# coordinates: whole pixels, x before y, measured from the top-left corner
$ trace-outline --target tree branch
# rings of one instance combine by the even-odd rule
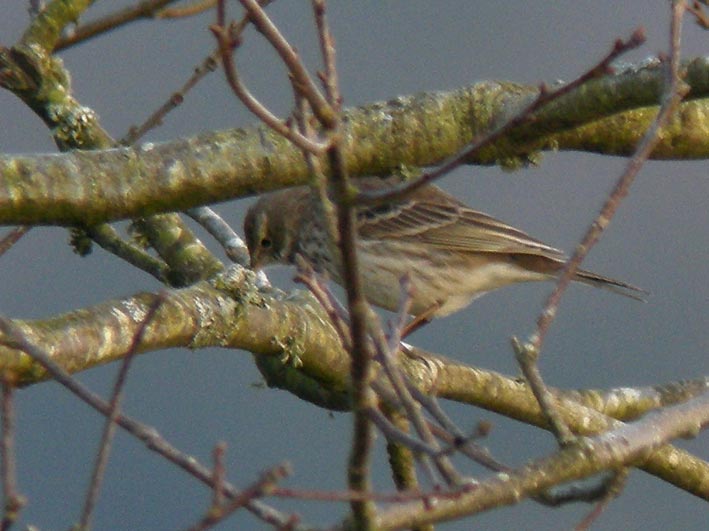
[[[164,300],[135,351],[140,353],[178,346],[193,348],[212,346],[247,350],[255,354],[258,368],[267,367],[269,383],[324,407],[339,410],[348,408],[350,357],[342,347],[337,332],[313,297],[301,291],[288,295],[273,289],[258,291],[254,285],[256,275],[241,268],[234,267],[210,282],[201,282],[185,289],[166,290]],[[11,321],[29,341],[48,352],[54,361],[71,373],[119,359],[130,347],[130,343],[155,296],[151,294],[141,294],[126,299],[113,301],[40,321]],[[415,348],[400,357],[402,371],[422,392],[484,408],[521,421],[546,428],[546,422],[533,395],[524,383],[491,371],[467,366]],[[685,452],[668,445],[657,450],[643,465],[643,469],[699,497],[709,500],[709,489],[705,480],[709,475],[709,464]],[[584,435],[602,432],[622,424],[590,408],[600,403],[627,416],[627,409],[616,405],[620,396],[631,397],[634,393],[610,393],[605,401],[599,393],[562,393],[552,389],[558,396],[559,409],[569,427],[576,433]],[[46,378],[46,373],[19,351],[0,345],[0,369],[16,373],[19,383],[25,385]],[[706,390],[707,384],[689,382],[686,392],[669,393],[675,403]],[[643,404],[658,403],[657,393],[642,389],[638,396]],[[583,405],[575,400],[590,397]],[[629,407],[636,414],[640,410]]]
[[[179,210],[308,182],[309,172],[300,150],[271,130],[252,128],[210,133],[170,142],[94,152],[74,152],[60,155],[0,156],[0,224],[89,224]],[[400,166],[430,166],[454,154],[492,124],[535,97],[538,88],[507,83],[483,82],[454,91],[407,96],[350,110],[343,116],[344,162],[349,175],[356,176],[390,173]],[[479,154],[470,164],[489,164],[546,149],[577,149],[584,146],[613,154],[633,151],[640,122],[650,123],[658,108],[654,106],[662,88],[662,69],[656,63],[593,80],[544,108],[533,123],[518,129]],[[652,156],[659,158],[709,158],[709,124],[700,117],[709,112],[709,58],[697,58],[685,64],[692,101],[683,102],[675,119],[670,122]],[[598,129],[605,119],[617,127]],[[95,187],[96,175],[102,175],[101,187]]]
[[[709,395],[705,394],[687,403],[651,413],[641,420],[605,434],[579,442],[548,457],[537,460],[512,472],[498,474],[482,482],[469,492],[454,499],[441,499],[434,505],[425,506],[421,503],[402,504],[380,514],[377,524],[377,530],[409,528],[426,523],[444,521],[481,512],[496,507],[517,503],[521,499],[538,493],[559,483],[584,478],[618,464],[636,464],[643,461],[652,450],[670,439],[695,433],[709,424]]]

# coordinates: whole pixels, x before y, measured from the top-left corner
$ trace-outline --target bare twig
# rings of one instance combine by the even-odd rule
[[[2,392],[0,409],[2,416],[2,438],[0,442],[0,472],[2,476],[3,498],[3,515],[0,524],[0,531],[6,531],[16,522],[20,511],[26,503],[26,498],[18,493],[16,475],[16,463],[14,449],[15,423],[14,396],[14,383],[12,375],[10,372],[1,375]]]
[[[503,475],[496,475],[482,481],[468,492],[451,501],[442,501],[434,506],[408,505],[396,506],[379,514],[376,524],[381,529],[395,529],[406,528],[421,524],[472,515],[496,507],[518,503],[522,499],[539,493],[557,484],[587,477],[607,469],[615,469],[623,464],[636,465],[644,462],[652,452],[671,439],[679,437],[694,436],[709,425],[709,395],[705,394],[686,403],[650,413],[642,419],[601,435],[585,438],[577,443],[558,450],[550,456],[538,459]]]
[[[105,416],[110,415],[110,405],[80,383],[52,359],[46,352],[30,342],[16,325],[4,318],[0,318],[0,330],[3,334],[2,342],[11,347],[23,351],[39,364],[59,383],[91,407]],[[155,429],[123,415],[117,415],[115,419],[116,424],[141,441],[150,449],[181,468],[200,481],[209,486],[213,486],[213,473],[193,456],[181,452],[158,434]],[[257,517],[274,526],[284,526],[290,521],[290,517],[254,499],[246,507]],[[226,481],[223,485],[225,493],[231,498],[238,496],[241,492]]]
[[[368,414],[374,423],[389,441],[400,443],[411,450],[416,454],[422,454],[433,458],[439,456],[441,452],[439,447],[430,445],[418,438],[398,428],[377,408],[372,408],[368,410]]]
[[[489,428],[486,423],[480,423],[469,437],[447,430],[431,423],[431,430],[437,436],[464,455],[488,469],[497,472],[511,472],[513,468],[500,462],[493,457],[488,449],[478,444],[473,440],[487,435]],[[582,484],[573,483],[562,487],[555,487],[531,497],[536,502],[549,507],[555,507],[574,502],[593,502],[607,496],[610,482],[606,479],[596,484],[590,484],[586,481]]]
[[[429,428],[421,411],[420,405],[415,401],[410,392],[407,384],[406,377],[397,366],[395,360],[395,354],[398,350],[398,342],[392,352],[389,347],[379,327],[370,332],[373,337],[378,359],[383,367],[390,384],[393,388],[400,405],[405,411],[407,417],[414,427],[418,435],[426,445],[434,450],[433,460],[438,470],[448,485],[458,485],[462,484],[462,479],[446,455],[441,449]],[[370,321],[376,324],[376,319],[372,317]]]
[[[656,119],[646,133],[638,147],[602,208],[599,214],[589,228],[559,277],[555,288],[548,298],[537,321],[537,329],[527,341],[536,352],[541,352],[544,337],[555,317],[561,297],[586,255],[599,239],[602,233],[609,224],[623,200],[627,195],[635,178],[660,139],[659,133],[671,117],[676,107],[688,90],[681,78],[680,67],[680,50],[681,24],[685,7],[685,1],[673,2],[673,11],[670,42],[670,54],[663,100]]]
[[[255,482],[241,491],[238,496],[235,496],[224,505],[220,506],[213,505],[204,517],[197,523],[193,526],[189,527],[186,531],[203,531],[215,526],[227,518],[237,510],[246,506],[257,499],[270,494],[276,487],[278,482],[291,474],[291,467],[287,464],[280,464],[268,470]],[[293,517],[289,517],[288,521],[281,529],[285,527],[290,528],[293,521]]]
[[[524,344],[515,338],[511,338],[516,357],[548,423],[560,444],[567,444],[573,439],[573,435],[557,410],[554,398],[545,385],[538,367],[538,359],[545,336],[556,315],[561,298],[583,260],[610,222],[622,201],[627,195],[635,177],[659,140],[659,131],[667,122],[687,89],[680,86],[679,62],[681,22],[684,11],[684,2],[675,2],[673,8],[673,17],[670,48],[671,53],[665,92],[662,104],[654,123],[647,132],[633,157],[598,215],[562,271],[554,289],[548,298],[538,318],[536,330]]]
[[[235,64],[233,51],[239,44],[239,40],[233,37],[233,26],[226,27],[224,19],[220,16],[216,25],[212,26],[211,30],[218,42],[227,81],[233,92],[244,105],[261,121],[275,131],[291,141],[302,150],[320,154],[327,148],[328,144],[311,140],[303,136],[268,110],[248,89],[242,82]],[[218,10],[218,13],[223,14],[223,8]],[[221,0],[218,5],[223,5]]]
[[[60,39],[55,47],[55,51],[59,51],[118,28],[124,25],[141,19],[152,18],[163,8],[176,0],[146,0],[137,2],[135,5],[120,10],[92,22],[79,26],[70,34]]]
[[[319,90],[300,59],[296,51],[284,37],[256,0],[239,0],[249,14],[250,20],[264,36],[281,58],[298,88],[298,92],[308,101],[315,116],[326,130],[333,131],[338,128],[339,117],[334,104],[335,100],[329,101]],[[318,16],[323,23],[317,29],[322,33],[321,42],[331,42],[324,13],[324,4],[315,10],[321,12]],[[334,47],[330,47],[325,59],[326,64],[334,67]],[[328,72],[331,76],[336,74],[334,68]],[[330,81],[331,86],[337,88],[337,83]],[[338,95],[328,94],[334,96],[339,99]]]
[[[216,211],[209,207],[195,207],[185,212],[188,215],[208,231],[222,247],[231,261],[245,267],[249,267],[249,260],[248,249],[242,238],[230,227]]]
[[[368,305],[364,297],[357,248],[356,218],[354,209],[347,205],[346,198],[349,191],[349,177],[341,150],[335,144],[326,151],[332,171],[331,183],[335,191],[337,222],[339,236],[338,245],[342,259],[343,276],[350,317],[350,326],[352,341],[352,360],[350,373],[352,378],[354,417],[353,439],[348,470],[349,474],[349,485],[351,489],[366,492],[370,490],[370,476],[371,452],[373,444],[373,432],[367,409],[374,405],[376,401],[370,385],[372,374],[372,355],[367,335]],[[372,503],[353,501],[352,508],[357,527],[363,529],[370,528],[375,509]],[[339,120],[333,129],[338,130]]]
[[[10,230],[0,241],[0,257],[4,254],[31,229],[31,226],[19,226]]]
[[[573,441],[574,436],[557,409],[554,397],[544,383],[537,363],[539,352],[534,346],[528,343],[523,344],[514,336],[511,341],[517,361],[547,421],[552,432],[560,445],[566,445]]]
[[[377,403],[369,383],[372,377],[372,354],[367,335],[367,326],[369,307],[364,297],[357,246],[356,212],[349,204],[350,185],[348,172],[339,140],[341,121],[339,110],[341,99],[337,89],[337,73],[335,67],[335,50],[330,37],[323,4],[314,3],[320,40],[328,50],[323,50],[328,75],[333,77],[324,84],[329,88],[327,94],[323,96],[307,73],[294,49],[285,40],[254,0],[240,0],[250,13],[253,22],[272,44],[288,68],[299,96],[303,98],[331,140],[324,153],[331,168],[330,185],[335,197],[335,215],[338,235],[337,244],[342,261],[342,271],[350,318],[351,353],[352,359],[350,370],[352,384],[353,422],[354,426],[348,466],[348,484],[351,490],[365,492],[371,491],[370,469],[373,440],[373,427],[367,411]],[[370,529],[376,510],[370,501],[352,501],[351,505],[355,528]]]
[[[595,66],[573,81],[557,89],[551,91],[543,84],[536,99],[510,119],[492,131],[472,141],[468,146],[452,157],[445,161],[434,170],[424,173],[415,179],[398,185],[383,191],[360,191],[356,198],[356,204],[383,204],[397,201],[402,199],[417,189],[429,184],[452,171],[478,152],[496,141],[516,128],[525,124],[534,119],[534,113],[549,103],[578,88],[588,81],[606,74],[611,68],[611,63],[624,53],[641,45],[645,40],[644,30],[638,28],[627,41],[617,40],[612,50]]]
[[[186,95],[203,79],[210,73],[216,70],[218,54],[215,52],[209,56],[198,66],[194,70],[193,74],[183,85],[180,89],[172,94],[167,101],[154,112],[139,126],[130,128],[128,132],[124,137],[120,139],[119,144],[127,146],[132,145],[145,135],[149,131],[161,125],[165,116],[178,107],[183,103]]]
[[[626,483],[629,473],[629,468],[622,468],[612,475],[604,484],[605,492],[593,509],[574,529],[577,531],[587,531],[608,506],[612,500],[618,497]]]
[[[439,431],[436,435],[440,438],[440,431],[446,431],[450,434],[452,438],[462,444],[469,439],[448,416],[443,410],[434,395],[430,395],[423,392],[414,385],[411,381],[407,380],[407,386],[413,398],[426,409],[440,426]],[[482,426],[487,426],[487,424],[478,424],[478,428],[476,431],[476,436],[480,436],[484,430]],[[428,424],[433,426],[433,423]]]
[[[356,222],[354,209],[349,206],[349,178],[342,151],[337,141],[340,127],[339,106],[340,102],[334,68],[334,47],[330,46],[325,53],[328,72],[334,79],[325,84],[330,88],[326,96],[321,94],[294,50],[255,0],[240,0],[254,24],[278,53],[289,72],[297,100],[304,100],[330,139],[325,143],[314,141],[276,118],[252,96],[240,82],[233,59],[233,49],[239,43],[229,38],[224,28],[224,8],[221,1],[219,9],[219,26],[213,30],[220,44],[227,79],[234,92],[248,108],[270,127],[290,140],[306,154],[325,154],[333,175],[330,182],[336,205],[337,243],[342,260],[342,272],[350,317],[352,398],[354,413],[354,429],[348,471],[349,485],[352,490],[366,492],[370,490],[369,471],[373,433],[367,410],[376,403],[370,386],[371,372],[371,355],[367,334],[367,304],[364,298],[358,264],[356,240]],[[351,505],[356,528],[369,528],[374,512],[374,506],[369,501],[353,500]],[[332,45],[324,14],[324,4],[315,4],[315,10],[320,21],[318,28],[321,34],[321,42]]]
[[[137,246],[124,240],[121,236],[114,228],[107,224],[101,224],[88,227],[85,230],[86,234],[101,247],[107,251],[124,260],[128,263],[148,273],[161,282],[166,282],[168,273],[168,266],[164,261],[154,257]]]
[[[224,459],[227,446],[225,442],[218,442],[213,451],[213,458],[214,462],[213,473],[213,488],[212,507],[218,507],[222,505],[224,501],[224,490],[223,485],[225,480],[226,474]]]
[[[453,431],[440,426],[434,423],[430,423],[430,429],[435,436],[445,442],[451,449],[455,449],[459,451],[467,457],[490,470],[497,471],[508,471],[510,468],[494,459],[487,449],[475,443],[475,439],[485,436],[489,431],[489,424],[485,423],[479,423],[474,432],[469,436],[457,431]]]
[[[294,280],[303,283],[315,297],[329,317],[330,321],[336,329],[345,350],[349,351],[352,347],[352,341],[346,311],[340,304],[325,284],[317,276],[312,267],[300,255],[296,257],[298,272]]]
[[[417,475],[417,462],[430,466],[430,460],[423,461],[418,459],[419,455],[403,444],[388,440],[386,446],[388,461],[392,476],[396,487],[399,492],[416,492],[420,491],[419,483]],[[410,433],[410,423],[401,410],[383,407],[383,411],[393,426],[406,433]],[[411,529],[411,531],[434,531],[433,525],[426,525]]]
[[[377,359],[383,367],[390,384],[394,390],[398,402],[397,407],[402,407],[425,448],[431,449],[427,453],[431,458],[448,485],[460,485],[463,480],[447,457],[448,452],[439,446],[421,410],[421,403],[413,395],[414,386],[407,378],[399,368],[396,361],[396,355],[399,351],[402,331],[406,328],[406,322],[411,303],[411,284],[409,276],[405,275],[400,281],[402,294],[396,321],[390,328],[388,340],[384,337],[378,320],[374,315],[370,319],[370,331],[377,353]],[[383,390],[375,383],[375,388],[382,394]],[[434,486],[439,482],[433,481]],[[381,423],[377,423],[381,430]],[[435,477],[429,473],[430,478]],[[416,451],[415,447],[410,448]]]
[[[165,8],[161,10],[156,14],[156,18],[184,18],[193,16],[208,10],[216,6],[218,0],[194,0],[193,3],[183,6],[178,6],[169,8]]]
[[[116,419],[119,414],[119,409],[128,372],[132,361],[145,333],[147,327],[154,319],[159,307],[164,303],[165,294],[159,294],[152,302],[134,336],[131,344],[122,361],[114,386],[105,423],[98,454],[96,459],[82,513],[80,523],[80,529],[88,530],[101,486],[110,451],[111,445],[116,429]]]
[[[709,16],[705,12],[701,4],[697,1],[694,1],[690,6],[688,2],[686,8],[695,18],[695,22],[702,28],[705,29],[709,29]]]
[[[334,39],[329,29],[326,16],[325,0],[313,0],[312,4],[315,14],[316,25],[318,29],[319,42],[324,65],[324,71],[319,76],[324,85],[327,101],[334,106],[335,111],[339,113],[341,110],[342,99],[338,85],[338,78],[336,74],[335,50]]]
[[[216,69],[218,62],[222,55],[219,45],[200,65],[195,68],[193,74],[177,92],[173,93],[165,103],[138,127],[131,128],[127,135],[119,142],[124,145],[131,145],[144,136],[148,131],[161,124],[164,117],[182,103],[189,92],[205,77]],[[232,38],[237,40],[249,23],[249,18],[246,16],[231,26]],[[217,0],[207,0],[203,2],[197,2],[192,6],[174,9],[175,14],[179,10],[189,11],[188,7],[211,7],[216,4]],[[174,11],[165,9],[157,14],[157,18],[165,18]],[[259,5],[266,6],[273,0],[259,0]]]

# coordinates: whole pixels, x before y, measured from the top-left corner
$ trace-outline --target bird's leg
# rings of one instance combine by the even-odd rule
[[[440,303],[435,303],[419,314],[414,317],[404,328],[401,333],[401,339],[403,340],[409,335],[416,331],[430,322],[436,312],[440,309],[441,305]]]

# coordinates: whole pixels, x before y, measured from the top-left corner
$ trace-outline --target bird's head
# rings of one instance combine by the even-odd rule
[[[256,270],[273,263],[290,263],[295,253],[296,240],[298,232],[298,213],[303,197],[294,190],[284,190],[265,195],[258,200],[247,212],[244,222],[244,233],[246,242],[250,255],[251,267]]]

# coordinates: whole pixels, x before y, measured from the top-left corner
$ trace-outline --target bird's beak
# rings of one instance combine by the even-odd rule
[[[255,271],[258,271],[261,267],[260,261],[259,261],[258,257],[255,252],[250,252],[250,268]]]
[[[254,250],[250,252],[250,268],[255,271],[259,271],[266,265],[267,259],[265,254],[258,251],[258,249],[254,249]]]

